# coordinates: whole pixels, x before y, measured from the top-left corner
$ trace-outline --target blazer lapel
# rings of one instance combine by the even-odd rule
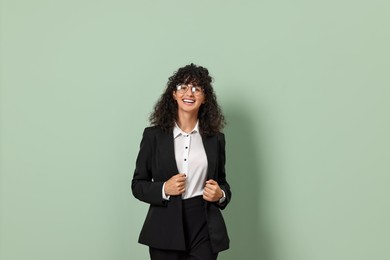
[[[161,162],[160,160],[161,165],[161,169],[166,169],[166,174],[168,179],[174,175],[179,173],[178,170],[175,157],[173,133],[168,133],[162,132],[161,135],[162,138],[160,138],[161,142],[159,154],[160,154]]]
[[[212,179],[216,180],[216,170],[215,172],[217,161],[217,148],[218,143],[217,142],[217,138],[214,136],[202,136],[202,139],[207,158],[208,162],[208,166],[207,179]]]

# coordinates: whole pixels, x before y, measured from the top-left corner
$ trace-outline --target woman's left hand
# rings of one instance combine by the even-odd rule
[[[223,193],[217,182],[211,179],[207,181],[206,182],[206,183],[203,194],[203,199],[210,202],[216,202],[220,200],[223,197]]]

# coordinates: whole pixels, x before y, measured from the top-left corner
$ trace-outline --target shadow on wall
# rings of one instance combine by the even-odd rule
[[[227,155],[227,177],[232,189],[232,200],[224,214],[228,227],[229,234],[231,241],[231,245],[229,250],[220,254],[220,258],[230,260],[243,259],[272,260],[271,247],[266,231],[267,229],[264,217],[262,217],[263,209],[261,194],[264,172],[262,169],[261,147],[257,147],[263,137],[260,129],[254,127],[254,120],[260,120],[262,119],[249,117],[254,114],[237,105],[229,104],[228,108],[224,110],[228,123],[225,130]]]

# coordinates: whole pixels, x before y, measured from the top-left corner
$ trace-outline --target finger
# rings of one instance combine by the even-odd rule
[[[208,183],[207,184],[206,182],[205,187],[209,187],[210,188],[215,186],[215,185]]]
[[[218,185],[209,183],[206,183],[205,186],[206,187],[213,189],[217,187],[218,187]]]
[[[203,195],[203,199],[207,201],[212,202],[211,198],[209,196]]]
[[[186,180],[182,181],[178,182],[182,185],[186,185]]]
[[[206,181],[206,184],[216,185],[217,183],[215,180],[211,179],[210,179]]]
[[[204,192],[207,192],[209,194],[213,192],[213,189],[208,187],[205,187],[204,190]]]
[[[186,177],[179,177],[175,179],[177,180],[175,181],[179,181],[182,182],[186,181]]]
[[[204,195],[209,198],[213,197],[213,196],[215,193],[211,191],[207,190],[205,190],[203,194]]]
[[[181,173],[174,175],[170,178],[173,179],[177,179],[184,178],[187,176],[185,174]]]
[[[185,185],[185,181],[177,181],[176,180],[175,185],[180,185],[181,186]]]
[[[217,190],[218,187],[214,185],[208,184],[206,184],[205,189],[213,191]]]
[[[186,179],[186,175],[184,174],[179,174],[181,175],[176,175],[175,178],[177,180],[185,180]]]

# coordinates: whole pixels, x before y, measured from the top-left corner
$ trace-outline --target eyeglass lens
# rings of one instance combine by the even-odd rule
[[[181,94],[183,94],[187,92],[189,88],[191,89],[191,92],[195,95],[199,95],[203,93],[202,88],[198,86],[196,86],[188,87],[190,86],[183,84],[177,86],[177,91]]]

